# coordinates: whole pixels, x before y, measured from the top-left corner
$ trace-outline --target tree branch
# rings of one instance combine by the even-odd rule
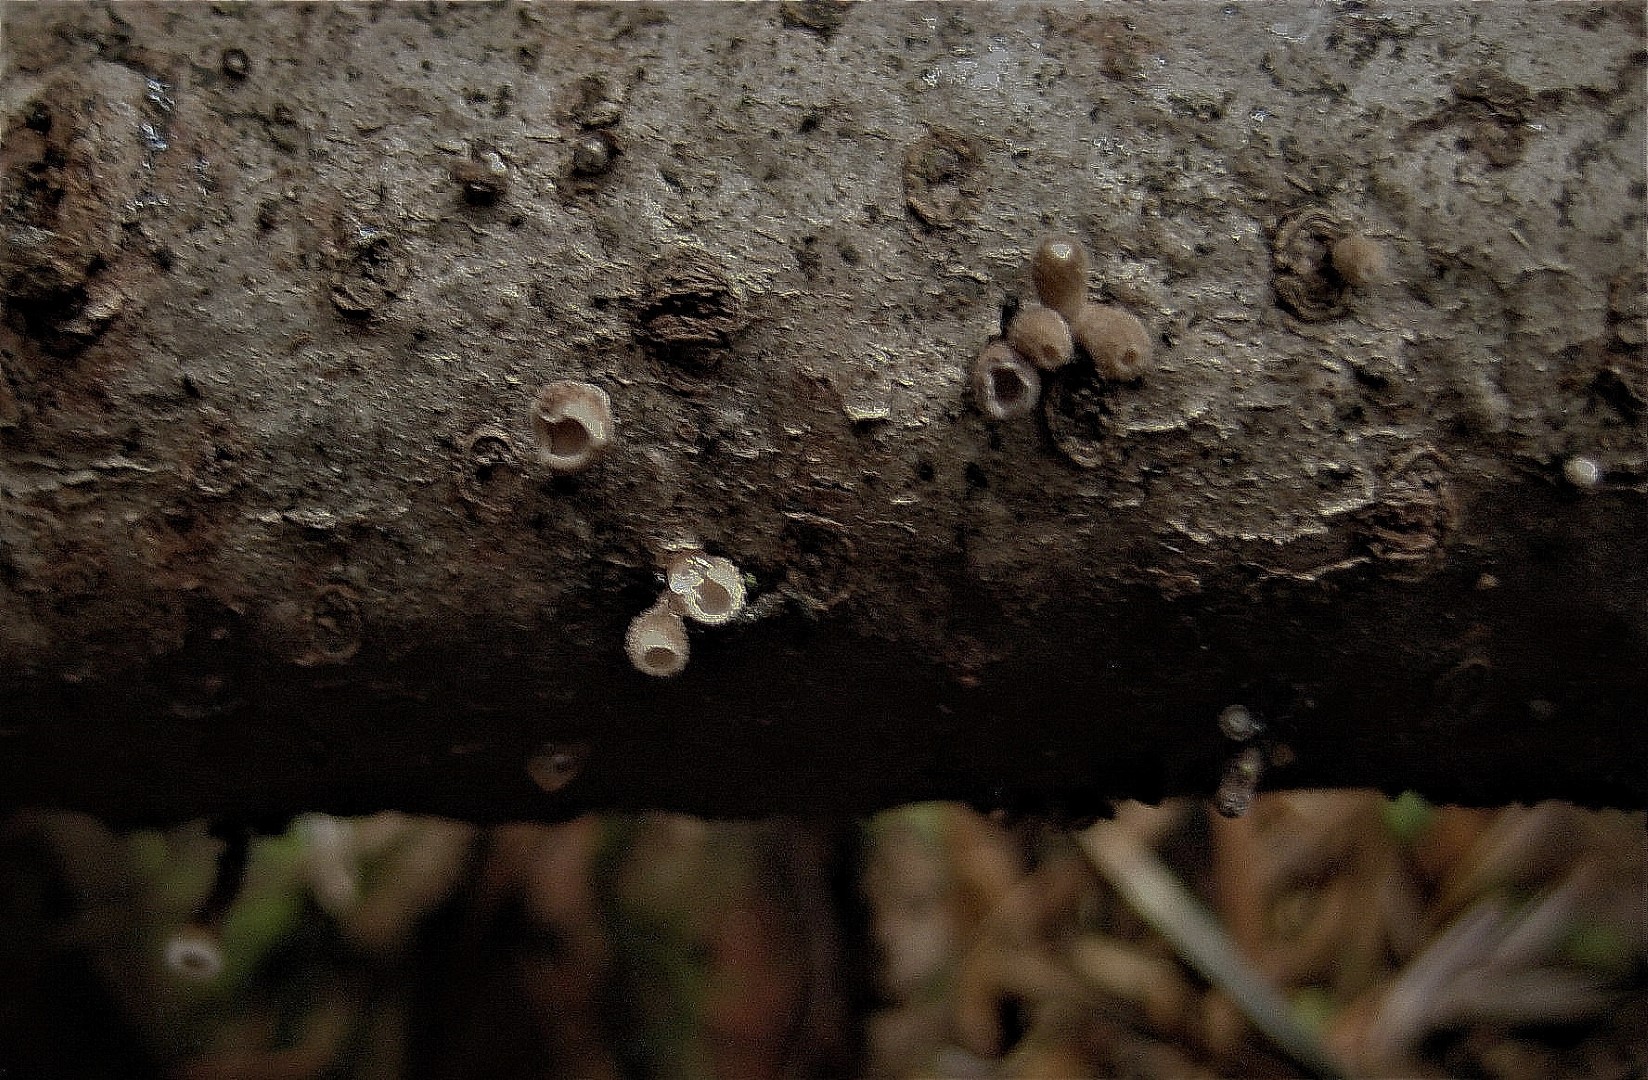
[[[0,802],[85,808],[118,822],[400,808],[489,821],[639,805],[731,814],[856,811],[935,796],[1080,816],[1117,797],[1215,791],[1238,808],[1248,785],[1413,787],[1438,800],[1648,804],[1648,584],[1644,555],[1643,34],[1636,6],[1062,8],[774,6],[9,6],[5,12],[3,325],[0,329]],[[1028,254],[1050,232],[1074,234],[1092,251],[1089,297],[1137,314],[1155,347],[1140,378],[1118,382],[1084,359],[1045,376],[1031,416],[992,422],[975,403],[970,364],[1031,289]],[[631,666],[625,633],[662,593],[666,565],[694,546],[737,567],[749,604],[730,624],[691,626],[684,672],[660,679]],[[1233,704],[1264,725],[1247,756],[1216,719]],[[605,393],[615,427],[603,454],[598,399],[551,383],[590,383]]]

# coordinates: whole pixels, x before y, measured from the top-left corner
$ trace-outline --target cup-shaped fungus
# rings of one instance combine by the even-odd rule
[[[1064,317],[1050,307],[1039,305],[1026,305],[1017,313],[1008,327],[1006,340],[1020,355],[1045,371],[1054,371],[1070,362],[1073,357],[1073,341],[1070,328]]]
[[[202,982],[211,980],[221,972],[224,961],[218,935],[208,928],[192,924],[181,927],[165,944],[165,966],[178,975],[189,980]]]
[[[1249,709],[1241,705],[1231,705],[1220,712],[1217,721],[1222,734],[1232,741],[1244,742],[1253,739],[1265,729],[1263,723],[1256,718]]]
[[[1598,487],[1603,478],[1603,469],[1595,459],[1585,456],[1577,455],[1566,459],[1563,464],[1563,473],[1566,480],[1575,488],[1588,489]]]
[[[633,666],[642,673],[661,678],[677,675],[686,667],[690,654],[685,624],[681,616],[671,608],[666,598],[633,619],[625,635],[625,650]]]
[[[1089,357],[1100,375],[1111,380],[1131,380],[1141,374],[1152,353],[1152,340],[1142,323],[1131,313],[1119,307],[1089,303],[1083,306],[1071,324],[1074,341]]]
[[[679,554],[666,567],[668,598],[672,607],[684,615],[706,625],[722,625],[738,615],[745,605],[746,593],[739,570],[730,560],[697,552]]]
[[[613,440],[614,428],[610,399],[601,388],[585,382],[563,380],[548,383],[540,389],[533,405],[532,423],[541,463],[558,473],[578,472],[594,463],[608,448]]]
[[[1387,271],[1387,262],[1383,246],[1376,241],[1365,236],[1352,234],[1344,237],[1335,242],[1331,250],[1330,257],[1333,269],[1343,282],[1355,288],[1366,288],[1384,279]]]
[[[590,755],[591,749],[587,742],[545,743],[528,761],[525,767],[527,774],[540,789],[547,793],[554,793],[569,785],[579,774]]]
[[[1042,303],[1072,320],[1085,302],[1087,291],[1088,256],[1081,242],[1073,237],[1058,235],[1044,238],[1033,253],[1031,263],[1033,286]]]
[[[1037,370],[1004,341],[996,340],[986,344],[975,362],[973,373],[973,390],[980,409],[993,420],[1011,420],[1028,415],[1035,408],[1040,396],[1040,378]]]

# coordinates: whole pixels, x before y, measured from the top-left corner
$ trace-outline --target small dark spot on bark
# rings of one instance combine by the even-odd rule
[[[311,608],[310,619],[313,629],[314,656],[319,657],[310,663],[326,662],[341,663],[353,657],[360,648],[364,627],[357,596],[353,591],[341,586],[327,586],[318,593]]]
[[[579,126],[588,129],[613,127],[622,119],[622,105],[610,96],[605,80],[597,75],[587,75],[578,84],[577,99],[570,111],[570,118]]]
[[[822,258],[816,250],[817,237],[813,236],[802,237],[799,247],[795,252],[797,263],[803,274],[809,281],[816,279],[821,271],[822,267]]]
[[[459,163],[452,171],[453,178],[461,185],[464,201],[475,206],[490,206],[496,203],[507,193],[509,180],[509,166],[498,151],[477,145],[473,151],[470,159]]]
[[[615,160],[621,151],[618,142],[611,133],[605,130],[593,130],[580,136],[573,144],[570,169],[575,176],[590,177],[603,175],[611,170]]]
[[[220,62],[220,69],[225,76],[237,81],[246,79],[250,71],[250,64],[248,55],[244,50],[237,48],[227,48],[221,53]]]
[[[841,523],[815,514],[796,512],[787,514],[782,536],[785,549],[784,590],[815,610],[822,611],[835,606],[852,595],[858,551]]]
[[[694,248],[679,248],[662,256],[650,267],[638,321],[642,336],[654,346],[674,356],[682,356],[697,348],[723,346],[746,322],[743,304],[722,265],[712,255]]]
[[[340,314],[353,319],[367,319],[392,299],[408,275],[405,262],[390,234],[381,228],[362,227],[344,241],[342,253],[335,258],[330,297]]]
[[[30,103],[25,119],[25,126],[31,130],[44,135],[50,132],[53,122],[51,110],[45,102],[37,100]]]
[[[1590,389],[1599,399],[1606,403],[1628,423],[1634,425],[1640,423],[1644,412],[1644,398],[1639,389],[1633,386],[1619,366],[1610,365],[1597,372]],[[1640,363],[1637,367],[1639,375],[1642,369]]]
[[[1359,514],[1358,523],[1363,542],[1374,557],[1387,565],[1425,563],[1441,553],[1446,535],[1455,528],[1458,510],[1447,459],[1434,450],[1424,449],[1407,454],[1393,463],[1382,480],[1380,500]]]
[[[1008,328],[1020,310],[1021,304],[1020,298],[1015,295],[1007,297],[1002,303],[1000,310],[999,335],[1005,337],[1007,333]]]
[[[780,7],[782,21],[787,26],[810,31],[827,40],[840,28],[853,4],[847,0],[786,0]]]
[[[1333,270],[1329,256],[1334,243],[1344,235],[1345,229],[1324,211],[1312,206],[1287,214],[1279,224],[1272,242],[1273,283],[1278,304],[1305,322],[1317,322],[1339,317],[1346,313],[1349,287]]]
[[[912,213],[923,223],[931,227],[949,227],[972,211],[977,204],[982,190],[981,156],[970,140],[958,133],[944,129],[935,129],[909,148],[905,158],[902,179],[906,203]]]
[[[1061,455],[1080,468],[1096,469],[1107,460],[1106,437],[1108,431],[1110,411],[1108,396],[1112,389],[1108,381],[1099,378],[1089,362],[1078,360],[1050,374],[1046,380],[1041,408],[1047,432]]]
[[[495,426],[482,425],[466,437],[456,464],[455,486],[460,499],[478,520],[492,522],[504,521],[515,511],[524,482],[524,471],[520,450],[507,432]]]

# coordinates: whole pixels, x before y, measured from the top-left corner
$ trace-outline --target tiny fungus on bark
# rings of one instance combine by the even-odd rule
[[[1232,741],[1243,742],[1253,739],[1265,729],[1263,723],[1256,718],[1249,709],[1241,705],[1231,705],[1220,712],[1218,716],[1218,725],[1222,734]]]
[[[993,340],[986,345],[975,362],[973,372],[973,390],[980,409],[992,419],[1000,421],[1015,419],[1028,415],[1035,407],[1041,395],[1040,377],[1035,367],[1026,361],[1012,346],[1001,340]]]
[[[610,170],[619,152],[618,143],[612,134],[604,130],[594,130],[579,136],[573,143],[570,166],[571,172],[577,176],[590,177],[602,175]]]
[[[509,179],[509,167],[503,157],[496,150],[486,149],[477,151],[472,158],[459,164],[453,171],[454,178],[461,186],[465,200],[472,205],[485,206],[495,203],[507,192]]]
[[[1143,324],[1131,313],[1120,307],[1088,303],[1081,308],[1072,324],[1072,333],[1077,344],[1090,358],[1099,374],[1108,379],[1123,381],[1139,377],[1152,354],[1153,343]]]
[[[672,608],[687,617],[706,625],[722,625],[736,617],[745,607],[746,591],[738,569],[730,560],[697,552],[681,553],[671,560],[666,570],[667,598]]]
[[[1257,746],[1247,746],[1230,759],[1224,770],[1215,795],[1215,808],[1224,817],[1235,818],[1243,815],[1251,808],[1265,765],[1264,752]]]
[[[564,788],[577,778],[592,751],[587,742],[571,742],[566,743],[545,743],[526,763],[525,770],[534,783],[546,793],[553,793]]]
[[[246,79],[250,71],[250,63],[248,55],[244,50],[231,47],[223,50],[220,56],[220,69],[223,74],[237,81]]]
[[[689,645],[685,624],[681,615],[672,609],[667,598],[663,598],[656,605],[632,619],[625,637],[625,650],[632,664],[639,672],[661,678],[676,676],[685,669],[689,658]]]
[[[1086,300],[1087,290],[1088,255],[1080,241],[1064,234],[1045,238],[1034,251],[1031,265],[1033,286],[1042,303],[1071,320]]]
[[[1363,235],[1351,234],[1336,241],[1331,250],[1330,258],[1334,272],[1347,284],[1356,288],[1366,288],[1381,281],[1386,277],[1388,266],[1384,247],[1376,241]]]
[[[1588,456],[1576,455],[1566,459],[1563,465],[1563,474],[1568,483],[1577,489],[1591,489],[1600,485],[1604,472],[1596,460]]]
[[[1056,370],[1071,361],[1074,351],[1071,329],[1063,316],[1051,307],[1035,304],[1023,306],[1013,319],[1007,330],[1006,340],[1020,355],[1044,371]]]
[[[609,396],[601,389],[591,383],[563,380],[548,383],[539,390],[532,411],[532,425],[541,463],[557,473],[570,473],[580,471],[592,465],[611,445],[614,435],[614,423]]]
[[[971,380],[979,408],[994,420],[1008,420],[1030,413],[1038,403],[1043,389],[1038,371],[1058,372],[1069,364],[1078,349],[1091,361],[1093,370],[1104,380],[1127,381],[1140,377],[1151,356],[1154,342],[1139,319],[1120,307],[1092,303],[1086,299],[1088,256],[1079,241],[1067,236],[1052,236],[1041,241],[1031,256],[1031,277],[1041,304],[1027,303],[1013,316],[1004,338],[988,342],[975,361]]]
[[[164,963],[168,969],[183,978],[198,982],[210,981],[222,971],[224,960],[219,935],[211,928],[189,923],[168,938],[164,950]]]

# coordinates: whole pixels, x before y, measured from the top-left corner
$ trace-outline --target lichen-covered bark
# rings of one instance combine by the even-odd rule
[[[1267,784],[1412,786],[1440,799],[1648,803],[1648,571],[1644,567],[1643,39],[1639,5],[835,6],[9,5],[5,7],[0,373],[0,802],[81,807],[120,821],[396,807],[484,819],[561,815],[583,807],[664,806],[721,813],[862,809],[931,796],[1080,814],[1115,796],[1213,790],[1234,753],[1214,717],[1237,702],[1260,718]],[[1143,379],[1115,385],[1079,363],[1049,377],[1035,417],[995,425],[972,406],[967,367],[1028,285],[1026,254],[1055,229],[1089,244],[1094,298],[1130,307],[1160,341]],[[661,560],[686,541],[733,560],[749,576],[751,612],[734,626],[694,629],[686,672],[660,681],[628,666],[624,628],[658,595]],[[618,439],[594,468],[561,477],[539,465],[529,408],[551,380],[590,381],[610,395]],[[1383,245],[1391,279],[1354,291],[1323,268],[1325,244],[1355,232]]]

